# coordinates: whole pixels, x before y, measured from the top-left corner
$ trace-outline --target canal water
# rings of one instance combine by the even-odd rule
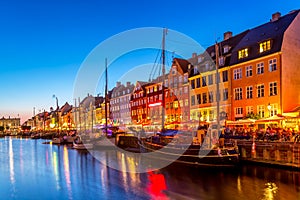
[[[278,199],[293,200],[300,199],[300,172],[255,166],[244,166],[239,168],[228,170],[212,170],[197,168],[188,168],[176,165],[172,165],[162,169],[146,173],[134,173],[122,172],[108,167],[97,160],[89,152],[74,150],[71,146],[61,145],[44,144],[45,140],[39,140],[25,139],[10,137],[0,138],[0,199],[102,199],[200,199],[237,200],[258,199],[262,200],[273,199]]]

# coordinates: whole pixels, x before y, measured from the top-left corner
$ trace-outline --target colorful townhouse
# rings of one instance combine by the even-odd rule
[[[230,98],[231,106],[231,111],[230,120],[237,120],[252,115],[256,115],[260,118],[265,118],[279,114],[283,115],[288,113],[295,112],[298,107],[299,110],[300,100],[300,46],[300,18],[299,9],[282,17],[280,13],[274,13],[270,21],[264,24],[249,30],[234,48],[231,55],[230,66],[231,87],[232,95]]]

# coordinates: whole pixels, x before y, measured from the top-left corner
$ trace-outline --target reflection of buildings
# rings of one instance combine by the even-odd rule
[[[19,131],[20,129],[20,118],[9,118],[11,117],[6,118],[2,117],[1,119],[0,117],[0,132],[13,133],[15,133]]]

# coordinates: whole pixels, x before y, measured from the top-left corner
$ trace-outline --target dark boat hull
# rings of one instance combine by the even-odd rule
[[[160,145],[145,141],[142,141],[141,146],[145,152],[155,152],[155,154],[150,154],[146,156],[156,159],[163,160],[192,166],[213,167],[234,167],[238,165],[239,161],[239,154],[233,149],[228,149],[202,150],[199,145],[183,146],[177,147],[170,145],[166,146]]]

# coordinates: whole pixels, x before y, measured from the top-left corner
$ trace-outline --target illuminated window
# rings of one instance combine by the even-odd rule
[[[259,44],[259,52],[262,53],[271,49],[271,42],[272,41],[269,40],[265,41]]]
[[[236,69],[234,69],[234,80],[237,80],[242,78],[242,69],[240,68]]]
[[[261,84],[257,86],[257,97],[264,97],[264,86],[265,85]]]
[[[189,106],[189,100],[187,99],[185,99],[185,106]]]
[[[265,109],[264,105],[258,105],[257,107],[258,113],[261,118],[264,118],[265,116]]]
[[[277,95],[277,82],[272,82],[270,83],[269,84],[269,88],[270,90],[269,89],[270,96],[274,96]]]
[[[258,63],[257,66],[257,74],[263,74],[264,72],[264,63],[262,62],[260,63]]]
[[[249,114],[253,114],[253,106],[246,106],[246,113]]]
[[[248,57],[249,53],[248,55],[248,48],[244,48],[246,49],[239,50],[238,53],[238,59],[240,59]]]
[[[246,77],[251,77],[253,73],[252,66],[247,66],[246,69]]]
[[[278,70],[277,69],[277,59],[272,59],[270,60],[269,61],[269,70],[270,72]]]
[[[235,100],[241,100],[242,98],[242,88],[235,88],[234,90]]]
[[[173,107],[176,109],[178,108],[178,101],[174,101]]]
[[[270,112],[270,116],[273,116],[278,114],[278,104],[270,104],[271,107]]]
[[[253,97],[253,87],[251,86],[247,86],[246,89],[247,94],[246,92],[246,98],[248,99],[252,99]]]

